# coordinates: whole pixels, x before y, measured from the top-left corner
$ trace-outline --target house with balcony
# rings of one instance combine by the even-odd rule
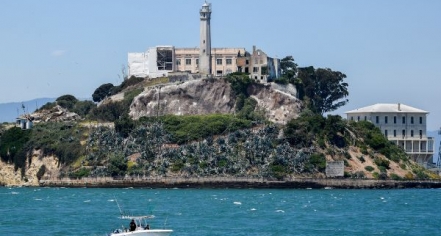
[[[397,103],[395,104],[377,104],[345,112],[348,120],[355,121],[368,121],[372,123],[381,130],[387,139],[399,146],[408,154],[410,158],[416,162],[424,165],[428,163],[432,165],[434,150],[434,141],[433,137],[428,137],[426,128],[427,126],[427,116],[429,112],[403,104]]]

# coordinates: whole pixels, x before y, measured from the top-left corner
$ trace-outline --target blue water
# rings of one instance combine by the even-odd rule
[[[12,188],[0,187],[0,235],[105,235],[112,230],[123,225],[127,227],[129,222],[118,219],[119,212],[115,197],[123,210],[135,214],[155,214],[155,220],[149,224],[154,228],[170,228],[174,230],[173,235],[441,235],[441,189],[370,190],[258,190],[252,189],[246,190],[228,189],[224,190],[174,189],[132,189],[50,188]]]

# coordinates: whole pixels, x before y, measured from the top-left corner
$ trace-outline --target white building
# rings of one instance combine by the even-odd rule
[[[165,76],[170,72],[175,71],[175,50],[173,46],[158,46],[149,48],[146,52],[140,53],[128,53],[128,68],[129,76],[142,77],[148,77],[153,78]]]
[[[281,72],[280,63],[280,59],[270,57],[265,53],[254,46],[251,53],[246,51],[244,47],[228,48],[211,48],[211,4],[204,3],[200,11],[200,48],[176,48],[173,46],[158,46],[149,48],[146,52],[138,53],[128,53],[128,76],[156,78],[166,76],[171,72],[184,72],[204,75],[223,76],[235,72],[240,72],[249,73],[250,77],[264,83],[272,81],[280,77]]]
[[[412,160],[423,164],[428,162],[432,164],[432,159],[434,152],[434,139],[431,137],[427,137],[426,122],[429,112],[406,105],[398,103],[399,104],[377,104],[369,106],[346,112],[348,120],[357,121],[369,121],[379,128],[386,137],[400,147],[402,147]]]

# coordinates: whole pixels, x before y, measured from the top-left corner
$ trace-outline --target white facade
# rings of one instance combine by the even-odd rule
[[[424,163],[428,162],[432,163],[432,159],[434,150],[434,139],[431,137],[427,137],[426,122],[429,112],[399,103],[397,104],[377,104],[346,112],[348,120],[357,121],[369,121],[379,128],[386,137],[400,147],[404,149],[407,154],[415,161],[419,163]]]
[[[147,61],[148,55],[148,51],[145,53],[128,53],[128,73],[130,78],[130,76],[141,77],[147,77],[149,73],[148,68],[148,59]]]
[[[129,77],[133,76],[138,77],[147,77],[153,78],[167,76],[169,72],[173,72],[175,68],[174,55],[175,51],[173,46],[157,46],[149,48],[146,52],[142,53],[128,53],[128,73]]]

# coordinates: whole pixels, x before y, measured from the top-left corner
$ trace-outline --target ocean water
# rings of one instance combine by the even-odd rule
[[[0,235],[106,235],[114,229],[123,226],[128,227],[128,221],[119,219],[119,205],[124,211],[139,215],[152,213],[156,217],[150,222],[151,228],[170,228],[174,230],[173,235],[441,235],[441,189],[366,190],[346,190],[328,189],[314,190],[238,189],[101,189],[87,188],[14,188],[0,187]]]

